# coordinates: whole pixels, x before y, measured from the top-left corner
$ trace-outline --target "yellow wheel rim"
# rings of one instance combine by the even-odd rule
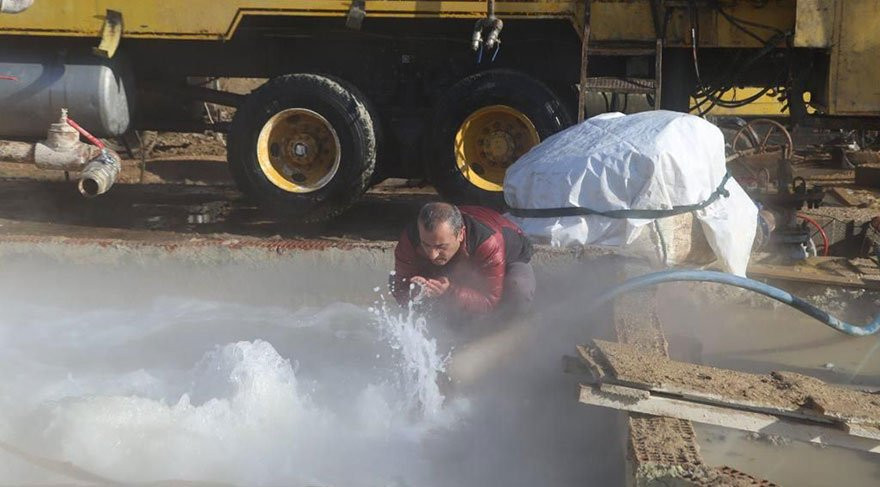
[[[339,139],[331,124],[321,115],[308,109],[292,108],[277,113],[267,121],[261,130],[257,142],[257,154],[260,167],[267,179],[282,190],[294,193],[308,193],[321,189],[332,180],[339,168],[341,151]]]
[[[471,183],[484,190],[497,192],[503,190],[503,182],[506,169],[525,153],[540,142],[540,138],[532,122],[520,111],[505,105],[493,105],[478,110],[469,116],[460,127],[455,136],[455,150],[457,166],[462,175]]]

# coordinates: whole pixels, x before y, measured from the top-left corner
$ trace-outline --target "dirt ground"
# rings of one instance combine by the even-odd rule
[[[25,164],[0,163],[0,235],[16,234],[153,240],[174,240],[198,238],[297,238],[323,238],[359,241],[396,240],[401,229],[423,203],[438,198],[432,188],[401,180],[389,180],[374,188],[348,212],[331,222],[313,225],[296,224],[261,211],[238,192],[229,176],[225,159],[225,135],[212,133],[198,134],[143,132],[129,149],[119,141],[111,141],[112,147],[125,157],[122,174],[110,192],[92,200],[80,198],[73,181],[66,181],[64,173],[41,170]],[[880,213],[880,189],[856,186],[854,171],[833,168],[828,154],[820,149],[821,138],[796,135],[797,152],[794,160],[796,174],[829,190],[825,206],[809,214],[863,224]],[[224,89],[247,94],[263,82],[259,79],[225,80]],[[213,117],[229,121],[235,110],[214,106]],[[880,152],[873,155],[880,160]]]
[[[422,203],[439,198],[430,187],[410,187],[404,180],[389,180],[372,189],[364,198],[341,217],[331,222],[311,225],[296,224],[263,212],[238,192],[229,176],[224,158],[208,155],[160,156],[148,161],[142,177],[138,160],[125,160],[120,179],[109,192],[94,199],[85,199],[77,192],[74,181],[65,181],[64,173],[44,171],[22,164],[0,164],[0,235],[16,234],[144,240],[186,240],[194,238],[320,238],[358,241],[395,240],[405,223],[415,215]],[[197,147],[214,144],[190,137],[168,139],[189,142]],[[184,150],[179,145],[172,150]]]

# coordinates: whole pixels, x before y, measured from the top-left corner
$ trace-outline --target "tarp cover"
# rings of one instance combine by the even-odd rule
[[[698,204],[708,199],[723,181],[726,173],[725,146],[722,132],[714,125],[696,116],[667,111],[653,111],[630,115],[615,113],[599,115],[552,136],[521,157],[505,174],[504,198],[511,208],[536,209],[579,207],[599,211],[630,209],[669,209],[680,206]],[[756,229],[757,208],[735,180],[729,177],[724,188],[730,193],[695,213],[709,244],[726,271],[745,276]],[[549,240],[554,247],[576,244],[624,247],[633,242],[652,219],[614,218],[599,215],[528,218],[507,215],[530,236]]]

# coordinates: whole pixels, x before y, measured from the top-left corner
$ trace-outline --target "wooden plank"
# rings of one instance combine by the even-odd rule
[[[645,395],[645,391],[617,386],[611,391],[597,385],[581,385],[579,399],[582,403],[642,414],[674,418],[768,435],[773,435],[816,444],[846,448],[866,452],[880,454],[880,439],[854,436],[829,424],[804,422],[771,415],[694,402],[684,399],[653,394]]]
[[[857,207],[861,206],[865,203],[850,191],[844,188],[837,187],[833,187],[827,190],[837,199],[842,203],[847,206],[853,207]]]
[[[858,275],[848,276],[834,274],[813,267],[807,268],[795,266],[786,266],[770,264],[754,263],[749,265],[747,273],[750,277],[757,277],[826,285],[875,289],[880,289],[880,282],[873,280],[867,280]]]
[[[602,369],[602,383],[619,385],[716,405],[816,422],[858,424],[880,429],[880,405],[875,394],[830,385],[811,377],[788,372],[774,372],[770,374],[755,374],[675,361],[659,354],[653,354],[629,345],[599,340],[594,340],[591,346],[582,348],[582,356],[586,354],[594,366]]]

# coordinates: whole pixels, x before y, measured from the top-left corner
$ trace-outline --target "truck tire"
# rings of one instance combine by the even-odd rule
[[[472,75],[453,85],[437,102],[431,126],[432,132],[425,137],[425,170],[428,177],[442,196],[449,201],[503,208],[503,179],[506,169],[522,155],[547,137],[571,125],[571,117],[558,98],[547,86],[526,74],[509,70],[491,70]]]
[[[338,215],[358,199],[368,187],[376,162],[377,143],[373,120],[368,111],[366,102],[355,88],[340,80],[315,74],[290,74],[271,79],[248,96],[233,118],[227,148],[230,171],[239,189],[266,209],[302,222],[324,221]]]

